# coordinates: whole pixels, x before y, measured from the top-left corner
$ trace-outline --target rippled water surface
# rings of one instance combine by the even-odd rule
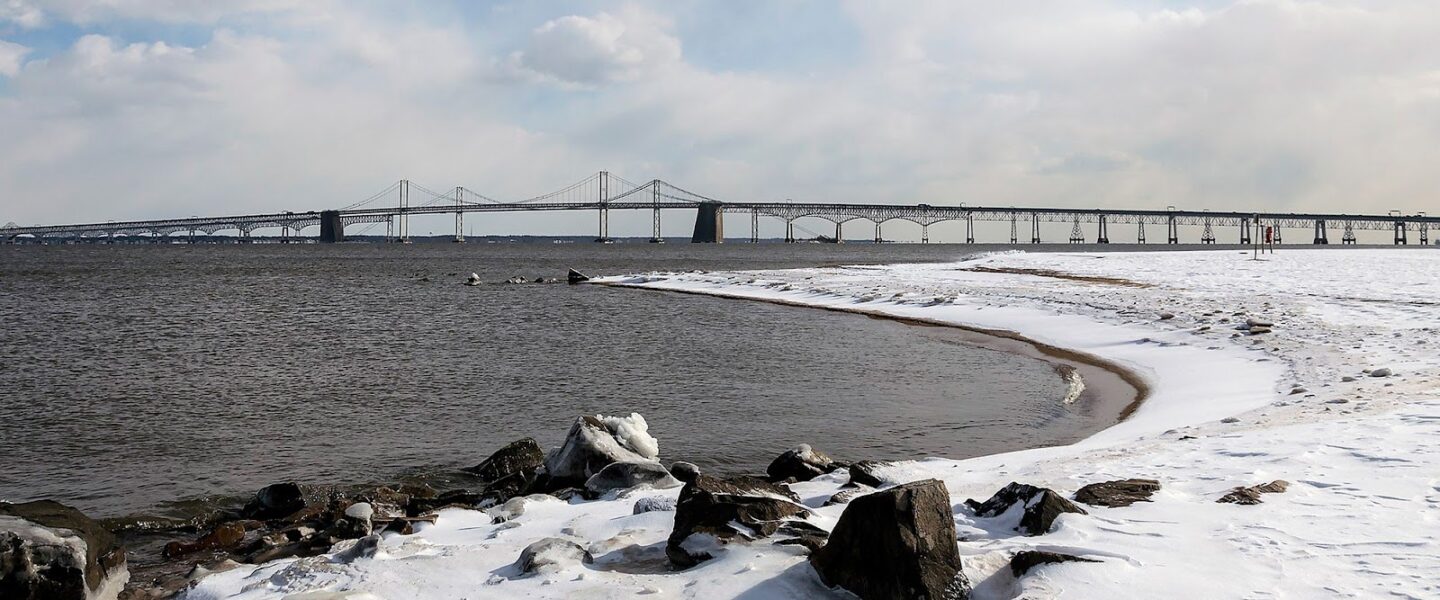
[[[0,500],[55,498],[103,516],[146,512],[183,497],[244,494],[278,479],[320,483],[383,481],[474,464],[508,441],[527,435],[554,446],[577,414],[641,412],[646,417],[666,459],[684,459],[718,471],[755,471],[795,442],[809,442],[843,459],[973,455],[1076,439],[1112,418],[1062,406],[1065,386],[1048,362],[956,342],[957,332],[818,310],[659,292],[551,284],[462,286],[458,283],[473,270],[491,282],[515,275],[562,277],[569,265],[598,275],[657,270],[781,268],[841,263],[949,260],[978,249],[954,246],[470,244],[0,247]]]

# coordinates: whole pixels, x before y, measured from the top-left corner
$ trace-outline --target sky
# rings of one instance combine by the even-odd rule
[[[783,200],[1031,206],[1440,213],[1440,3],[1432,0],[1093,0],[849,2],[796,0],[553,2],[266,0],[0,0],[0,222],[40,224],[334,208],[354,203],[403,177],[435,190],[462,186],[501,200],[532,197],[606,169],[634,182],[658,178],[721,200]],[[589,230],[594,216],[567,214],[522,222],[539,234]]]

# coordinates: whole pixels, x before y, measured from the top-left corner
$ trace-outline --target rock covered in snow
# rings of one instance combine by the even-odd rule
[[[476,286],[481,285],[482,282],[480,276],[476,273],[472,272],[466,280],[465,285],[472,286]]]
[[[597,497],[611,491],[627,489],[643,485],[647,485],[659,489],[678,487],[683,484],[676,479],[662,466],[656,462],[616,462],[608,465],[599,472],[587,479],[584,485],[586,492]]]
[[[822,506],[829,506],[847,503],[860,496],[873,492],[875,488],[865,485],[857,485],[853,487],[846,487],[835,493],[824,502]]]
[[[711,557],[706,551],[694,551],[686,546],[691,536],[704,535],[723,541],[739,536],[749,539],[763,538],[772,535],[785,520],[805,514],[807,509],[799,503],[799,497],[785,488],[758,478],[748,477],[719,478],[700,474],[681,490],[677,504],[674,528],[667,541],[666,553],[672,563],[683,568],[692,566]]]
[[[821,452],[814,450],[809,444],[802,444],[783,453],[773,460],[767,468],[767,476],[772,481],[782,481],[792,478],[796,481],[807,481],[841,467],[833,459]]]
[[[290,482],[272,484],[258,491],[242,510],[242,514],[247,518],[265,520],[284,518],[306,507],[307,503],[305,496],[298,484]]]
[[[1153,494],[1161,488],[1159,481],[1148,479],[1133,479],[1128,479],[1089,484],[1079,489],[1074,496],[1075,501],[1094,506],[1115,507],[1125,507],[1137,502],[1148,502]]]
[[[1018,504],[1024,508],[1016,530],[1030,536],[1042,535],[1048,532],[1059,515],[1066,513],[1087,514],[1085,511],[1053,490],[1012,482],[997,492],[982,504],[968,498],[964,503],[973,510],[978,517],[996,517],[1005,513]]]
[[[16,504],[0,503],[0,598],[7,600],[81,600],[103,596],[113,597],[128,580],[125,549],[112,533],[74,508],[49,500]]]
[[[1218,499],[1216,503],[1231,503],[1243,505],[1253,505],[1262,503],[1261,495],[1269,493],[1284,493],[1288,488],[1288,482],[1281,480],[1276,480],[1269,483],[1246,487],[1237,487]]]
[[[612,463],[621,462],[658,462],[658,442],[648,434],[648,426],[641,414],[633,413],[627,417],[583,416],[575,421],[561,446],[548,455],[543,465],[552,487],[583,486],[585,481]]]
[[[572,541],[562,538],[550,537],[534,542],[525,548],[514,566],[520,575],[541,574],[552,573],[577,564],[590,564],[594,562],[593,556],[584,548]]]
[[[844,510],[825,545],[811,555],[809,561],[826,585],[843,588],[863,599],[961,599],[969,597],[970,586],[962,568],[948,491],[942,481],[929,479],[904,484],[855,499]]]
[[[880,487],[897,483],[886,476],[885,470],[894,464],[889,462],[865,460],[852,464],[849,468],[850,483],[858,485],[873,487]]]
[[[1055,552],[1026,550],[1017,553],[1010,560],[1009,567],[1013,576],[1017,578],[1024,576],[1031,569],[1042,564],[1055,564],[1067,562],[1078,562],[1097,563],[1101,561]]]
[[[342,541],[334,546],[332,558],[333,562],[348,564],[363,558],[373,558],[378,552],[381,536],[377,534],[370,534],[357,539]]]
[[[643,497],[636,501],[632,510],[632,516],[649,512],[666,511],[675,511],[677,506],[677,499],[668,497],[651,496],[649,497]]]

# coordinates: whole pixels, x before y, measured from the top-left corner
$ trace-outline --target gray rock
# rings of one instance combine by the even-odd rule
[[[621,462],[639,463],[646,462],[657,462],[650,457],[643,456],[623,445],[605,423],[596,417],[585,416],[577,419],[569,431],[563,444],[546,457],[544,467],[552,488],[565,487],[584,487],[584,482],[612,463]]]
[[[340,549],[335,551],[332,558],[333,562],[349,564],[363,558],[372,558],[377,554],[381,538],[380,534],[369,534],[364,537],[335,545]]]
[[[1159,320],[1169,320],[1174,319],[1176,315],[1173,313],[1167,312],[1163,312],[1158,315]]]
[[[589,277],[571,268],[567,274],[567,282],[571,284],[575,284],[591,280]]]
[[[1021,504],[1024,508],[1022,515],[1016,530],[1028,536],[1042,535],[1048,532],[1059,515],[1066,513],[1087,514],[1084,510],[1050,489],[1012,482],[997,492],[982,504],[968,498],[964,503],[980,517],[995,517],[1007,511],[1015,504]]]
[[[1054,564],[1068,562],[1078,562],[1097,563],[1101,561],[1060,553],[1040,551],[1022,551],[1013,556],[1009,564],[1012,575],[1017,578],[1021,577],[1034,567],[1044,564]]]
[[[838,468],[834,460],[823,453],[815,450],[809,444],[802,444],[783,453],[773,460],[767,468],[767,475],[771,481],[782,481],[792,478],[797,481],[808,481]]]
[[[1128,479],[1089,484],[1077,491],[1074,497],[1076,501],[1093,506],[1116,507],[1125,507],[1137,502],[1148,502],[1153,494],[1161,488],[1159,481],[1148,479],[1133,479]]]
[[[874,488],[863,485],[858,485],[855,487],[850,487],[842,489],[834,494],[823,503],[823,506],[829,506],[848,503],[858,497],[873,492]]]
[[[1252,328],[1259,327],[1272,328],[1275,324],[1271,321],[1259,318],[1252,317],[1246,319],[1246,324]]]
[[[846,507],[825,544],[812,554],[809,561],[825,585],[843,588],[865,600],[892,599],[962,599],[970,597],[970,584],[962,569],[948,491],[941,480],[930,479],[905,484],[857,498]]]
[[[0,503],[0,598],[8,600],[84,600],[112,588],[116,593],[129,576],[126,566],[126,551],[112,533],[74,508],[52,501],[42,500],[18,504]]]
[[[666,555],[675,566],[687,568],[712,557],[706,552],[692,553],[683,546],[692,535],[703,534],[724,540],[740,537],[754,539],[771,536],[786,520],[805,514],[806,510],[799,502],[799,497],[786,488],[758,478],[748,477],[719,478],[700,474],[681,490],[677,504],[674,529],[667,540]]]
[[[535,484],[539,470],[544,464],[545,456],[543,451],[535,440],[527,437],[513,442],[500,449],[478,464],[465,470],[477,476],[485,485],[484,491],[498,501],[503,501],[509,498],[529,492]]]
[[[1232,503],[1244,505],[1254,505],[1262,502],[1260,495],[1270,493],[1284,493],[1288,488],[1288,482],[1281,480],[1276,480],[1269,483],[1246,487],[1234,487],[1230,492],[1218,499],[1216,503]]]
[[[1352,376],[1343,376],[1341,379],[1342,382],[1354,382],[1358,379]]]
[[[852,464],[849,468],[850,483],[873,487],[881,487],[895,483],[884,476],[883,470],[894,463],[867,460]]]
[[[305,508],[307,503],[304,493],[298,485],[292,482],[286,482],[269,485],[258,491],[242,510],[242,515],[249,519],[267,520],[283,518]]]
[[[633,507],[632,515],[636,515],[649,512],[666,511],[675,511],[677,506],[677,501],[675,498],[663,497],[655,497],[643,497],[636,501]]]
[[[673,462],[669,469],[672,476],[683,483],[692,483],[701,473],[700,468],[696,465],[692,463],[681,461]]]
[[[599,472],[587,479],[584,486],[589,495],[599,496],[611,491],[633,488],[642,485],[648,485],[660,489],[678,487],[683,484],[671,475],[663,466],[654,462],[616,462],[608,465]]]
[[[1369,376],[1378,378],[1383,377],[1387,377],[1392,375],[1391,369],[1387,368],[1381,368],[1370,371]]]
[[[575,564],[590,564],[594,562],[593,556],[584,548],[572,541],[561,538],[550,537],[542,539],[527,546],[515,564],[516,568],[521,575],[553,573]]]

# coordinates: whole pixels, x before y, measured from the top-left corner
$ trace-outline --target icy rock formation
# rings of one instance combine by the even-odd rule
[[[810,556],[810,562],[826,585],[842,587],[863,599],[961,599],[969,597],[970,584],[962,569],[948,492],[943,482],[934,478],[905,484],[857,498],[846,507],[824,546]]]
[[[615,462],[607,466],[587,480],[584,486],[587,493],[596,497],[611,491],[627,489],[643,485],[648,485],[658,489],[678,487],[683,484],[676,479],[659,463],[649,462]]]
[[[1060,514],[1067,513],[1088,514],[1084,510],[1051,489],[1012,482],[983,503],[979,503],[969,498],[964,503],[973,510],[978,517],[996,517],[1008,512],[1013,505],[1020,504],[1023,508],[1022,515],[1015,529],[1029,536],[1043,535],[1049,531]]]
[[[783,453],[771,462],[767,468],[767,475],[770,480],[775,482],[782,481],[792,478],[796,481],[808,481],[842,466],[825,454],[815,450],[807,444],[802,444]]]
[[[1090,484],[1082,487],[1074,496],[1075,501],[1094,506],[1115,507],[1125,507],[1137,502],[1148,502],[1153,494],[1161,488],[1159,481],[1147,479],[1126,479]]]
[[[674,528],[667,541],[666,553],[671,562],[679,567],[687,568],[712,557],[708,552],[693,550],[688,542],[692,536],[707,536],[723,541],[739,536],[750,539],[769,537],[788,519],[803,515],[807,512],[799,502],[799,497],[785,488],[757,478],[747,477],[721,478],[699,475],[681,490],[677,504]]]
[[[124,549],[113,534],[75,509],[53,501],[43,500],[18,504],[0,503],[0,598],[7,600],[86,600],[116,597],[129,577]]]
[[[555,489],[570,486],[583,486],[585,481],[612,463],[621,462],[641,463],[648,462],[657,463],[658,442],[648,434],[648,426],[641,415],[632,413],[629,417],[586,416],[578,418],[569,431],[562,445],[547,456],[543,467],[550,480],[548,487]]]

